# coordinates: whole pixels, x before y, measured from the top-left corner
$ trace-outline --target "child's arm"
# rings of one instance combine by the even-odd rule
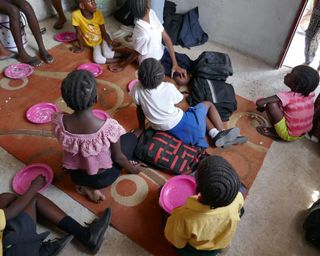
[[[119,63],[113,65],[109,65],[109,68],[111,72],[118,72],[122,71],[125,67],[137,60],[137,59],[140,55],[139,53],[134,50],[132,50],[132,51],[128,57],[123,61]]]
[[[280,103],[281,102],[279,98],[275,95],[273,96],[272,96],[265,98],[258,99],[256,102],[257,109],[262,111],[264,111],[265,105],[269,103],[278,102]]]
[[[164,29],[162,33],[162,38],[166,46],[172,61],[172,70],[171,68],[172,73],[177,72],[183,76],[184,77],[188,76],[187,75],[187,71],[179,66],[176,59],[174,50],[171,38],[170,37]],[[171,76],[172,78],[172,75]]]
[[[145,130],[145,116],[143,111],[140,105],[137,105],[137,109],[136,111],[139,124],[139,128],[142,130]]]
[[[5,214],[7,220],[11,219],[15,217],[23,211],[30,203],[34,197],[37,193],[38,190],[42,188],[45,184],[45,180],[44,176],[40,175],[36,179],[32,181],[30,186],[26,193],[15,200],[5,208],[3,210]]]
[[[109,46],[110,44],[113,47],[119,47],[121,44],[118,42],[113,41],[110,37],[108,33],[106,32],[105,25],[103,24],[101,25],[99,25],[103,40],[107,42]]]
[[[133,174],[137,174],[141,171],[140,169],[141,165],[140,164],[133,166],[129,161],[126,156],[122,153],[121,148],[120,141],[119,139],[116,143],[112,143],[110,147],[111,151],[112,160],[119,165],[124,168],[129,172]]]
[[[78,53],[83,51],[84,49],[84,45],[85,45],[83,40],[83,36],[79,26],[74,26],[74,27],[76,31],[78,46],[74,44],[73,45],[72,50],[74,53]]]

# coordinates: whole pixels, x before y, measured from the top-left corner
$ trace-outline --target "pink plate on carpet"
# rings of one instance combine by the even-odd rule
[[[22,79],[27,77],[31,75],[32,74],[34,69],[33,68],[31,65],[23,63],[18,63],[20,64],[14,64],[10,65],[5,69],[4,74],[7,77],[13,79]]]
[[[15,192],[19,194],[23,194],[27,191],[31,184],[31,183],[37,176],[42,175],[44,176],[47,184],[38,191],[41,192],[47,189],[51,183],[53,179],[53,172],[50,166],[40,163],[36,163],[27,166],[17,172],[13,179],[12,183],[12,187]]]
[[[132,80],[129,82],[127,88],[128,86],[128,90],[129,92],[134,88],[132,87],[136,86],[136,84],[140,81],[137,79],[133,79],[135,80]]]
[[[63,32],[56,34],[54,38],[56,41],[63,42],[71,42],[76,40],[77,38],[76,33],[74,32]]]
[[[93,112],[94,116],[98,118],[98,119],[105,120],[110,117],[109,114],[105,111],[98,109],[93,109]]]
[[[37,124],[43,124],[51,122],[51,116],[54,112],[58,112],[59,111],[58,107],[54,104],[45,102],[31,106],[27,111],[26,114],[26,118],[31,122]]]
[[[160,205],[166,212],[171,213],[174,208],[184,205],[188,197],[189,197],[196,194],[196,185],[195,178],[191,176],[187,175],[180,175],[172,178],[166,182],[162,188],[160,193],[160,197],[159,201]]]
[[[102,68],[99,64],[93,63],[87,63],[83,64],[80,64],[82,65],[78,66],[77,70],[86,70],[92,73],[94,77],[96,77],[102,74],[103,71]]]

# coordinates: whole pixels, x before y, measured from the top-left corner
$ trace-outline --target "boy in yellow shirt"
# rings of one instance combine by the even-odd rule
[[[197,255],[214,256],[218,254],[220,250],[226,248],[229,244],[236,230],[237,225],[240,219],[240,213],[244,203],[243,194],[239,192],[241,184],[239,177],[228,162],[220,156],[210,156],[201,161],[197,169],[196,176],[197,189],[198,195],[189,197],[184,205],[173,210],[172,215],[168,218],[165,229],[165,235],[168,241],[172,243],[179,255],[188,256]]]
[[[72,24],[76,31],[77,36],[78,46],[74,45],[73,52],[81,52],[84,50],[84,46],[88,46],[93,48],[93,59],[95,63],[102,64],[116,62],[120,58],[125,56],[125,49],[117,49],[117,52],[111,48],[114,47],[118,47],[121,45],[119,43],[112,40],[111,39],[106,31],[105,25],[105,21],[103,15],[101,11],[97,10],[96,4],[94,0],[78,0],[79,5],[79,9],[72,13]]]
[[[49,199],[36,192],[45,185],[45,180],[43,176],[38,176],[31,184],[29,188],[24,195],[20,196],[9,193],[4,193],[0,194],[0,256],[4,255],[27,256],[31,255],[48,256],[58,255],[61,251],[74,237],[89,251],[94,254],[98,251],[101,246],[105,232],[109,224],[111,217],[111,209],[107,207],[102,217],[96,219],[86,227],[81,226],[79,223],[69,216]],[[36,229],[36,221],[38,214],[43,218],[49,221],[70,235],[53,240],[43,241],[50,232],[45,232],[41,234],[37,234]]]

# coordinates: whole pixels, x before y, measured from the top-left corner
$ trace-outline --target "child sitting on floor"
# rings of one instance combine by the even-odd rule
[[[139,68],[138,75],[140,83],[135,86],[130,93],[137,106],[137,112],[139,123],[139,128],[143,130],[145,127],[145,117],[148,119],[153,129],[158,130],[166,131],[187,144],[198,146],[203,148],[207,148],[208,144],[205,137],[207,131],[213,142],[216,147],[225,147],[234,144],[244,143],[243,136],[239,136],[239,128],[223,129],[223,125],[220,116],[212,102],[207,101],[200,103],[193,107],[191,107],[185,112],[175,105],[183,100],[183,96],[176,88],[174,84],[162,81],[165,76],[163,67],[160,62],[153,58],[148,58],[142,62]]]
[[[95,220],[86,227],[81,226],[76,220],[69,216],[49,199],[36,192],[45,185],[45,177],[39,176],[32,181],[28,190],[21,197],[11,193],[4,193],[0,194],[0,255],[4,255],[27,256],[36,255],[45,256],[57,255],[74,237],[92,253],[96,253],[101,246],[105,232],[111,219],[111,209],[107,208],[101,218]],[[49,235],[49,231],[41,234],[37,234],[36,229],[37,218],[39,214],[43,219],[48,221],[67,233],[72,234],[64,237],[52,240],[42,241]]]
[[[121,57],[125,56],[122,53],[113,51],[111,47],[117,47],[121,45],[111,39],[106,31],[104,18],[102,13],[96,8],[96,4],[94,0],[78,0],[79,4],[79,9],[72,13],[72,24],[75,28],[77,35],[78,46],[74,45],[73,50],[75,52],[80,52],[84,50],[84,46],[86,45],[93,48],[93,58],[94,62],[100,64],[111,63],[117,61],[117,57]],[[116,50],[120,52],[120,49]]]
[[[165,235],[168,241],[172,243],[179,255],[187,256],[192,255],[208,255],[212,256],[217,255],[220,249],[224,249],[229,245],[237,227],[244,202],[243,194],[239,192],[241,184],[238,176],[232,167],[226,160],[219,156],[209,156],[200,162],[196,173],[197,195],[188,198],[184,205],[173,210],[171,215],[167,220],[165,228]]]
[[[68,106],[75,111],[72,114],[60,113],[53,116],[53,131],[63,149],[63,166],[64,170],[69,172],[72,179],[76,185],[76,189],[78,193],[88,195],[91,200],[98,203],[106,198],[99,189],[109,186],[117,179],[120,174],[120,166],[132,173],[138,173],[140,170],[140,165],[133,166],[128,159],[132,159],[134,149],[137,143],[137,136],[133,133],[129,133],[125,134],[124,128],[114,119],[108,118],[104,121],[97,118],[93,115],[92,107],[97,101],[97,87],[96,82],[93,76],[90,72],[83,70],[72,71],[63,81],[61,89],[62,97]],[[119,164],[114,166],[113,162]]]
[[[261,134],[272,138],[276,140],[293,141],[301,138],[305,134],[309,132],[312,128],[314,112],[314,99],[315,95],[314,91],[317,87],[319,83],[319,75],[317,71],[312,68],[305,65],[300,65],[293,68],[291,72],[284,77],[284,84],[290,88],[290,91],[280,92],[273,96],[256,100],[257,109],[261,112],[265,110],[272,125],[272,127],[257,126],[257,131]]]

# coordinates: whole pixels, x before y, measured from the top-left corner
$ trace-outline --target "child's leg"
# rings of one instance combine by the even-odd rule
[[[10,0],[14,5],[18,7],[21,11],[25,13],[30,28],[34,36],[39,48],[39,52],[41,56],[46,63],[52,63],[53,59],[53,57],[49,54],[45,48],[42,37],[38,21],[32,7],[27,1],[23,0]]]
[[[56,29],[62,29],[63,26],[66,22],[66,18],[64,14],[61,2],[61,0],[51,0],[51,2],[55,9],[58,15],[58,19],[55,23],[53,27]]]
[[[0,12],[5,14],[9,16],[10,20],[10,29],[12,33],[16,46],[18,50],[19,58],[20,62],[27,63],[33,66],[40,66],[42,62],[36,57],[31,57],[26,51],[23,45],[21,34],[20,19],[20,12],[18,8],[12,4],[7,1],[3,0],[0,0]]]
[[[95,63],[100,64],[105,64],[107,59],[104,55],[102,51],[103,45],[102,47],[103,43],[102,43],[101,45],[97,45],[93,47],[93,59]]]
[[[271,121],[272,126],[277,123],[282,119],[284,115],[282,110],[280,106],[277,102],[272,102],[274,103],[268,103],[266,106],[266,112],[268,116],[270,123]]]

